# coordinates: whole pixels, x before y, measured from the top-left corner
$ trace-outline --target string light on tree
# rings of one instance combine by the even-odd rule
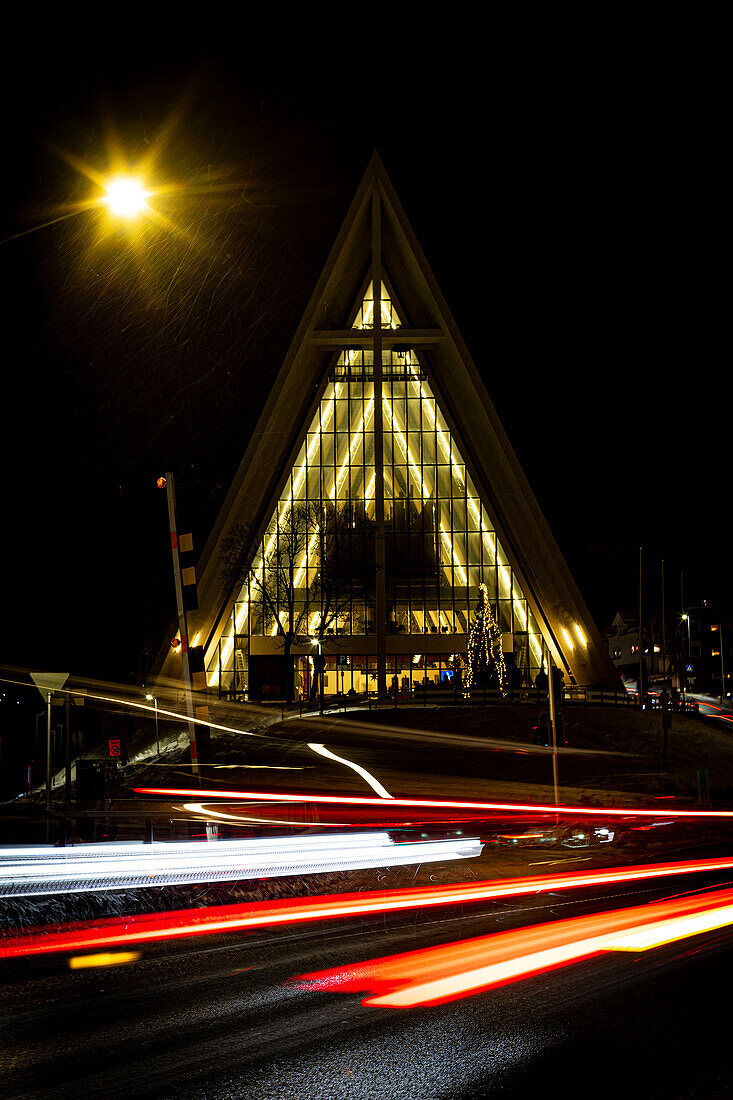
[[[490,605],[486,585],[482,582],[479,587],[479,601],[469,633],[468,644],[468,674],[466,687],[487,686],[493,676],[496,680],[502,695],[506,695],[508,690],[508,680],[506,666],[504,660],[501,635]]]

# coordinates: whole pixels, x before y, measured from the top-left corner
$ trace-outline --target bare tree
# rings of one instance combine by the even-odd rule
[[[248,582],[251,595],[261,601],[264,615],[280,637],[288,669],[287,698],[292,701],[291,650],[298,637],[314,635],[320,640],[324,635],[337,632],[341,623],[352,614],[354,603],[366,608],[373,589],[373,555],[374,525],[361,510],[328,502],[294,502],[283,510],[265,534],[262,557],[258,557],[251,526],[239,524],[231,526],[222,541],[220,551],[220,579],[223,587],[230,593]],[[320,652],[314,659],[313,698],[326,662]]]

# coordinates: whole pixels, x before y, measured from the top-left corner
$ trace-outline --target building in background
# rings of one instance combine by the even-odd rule
[[[647,689],[661,691],[664,686],[682,691],[719,696],[730,692],[733,666],[732,627],[721,621],[719,611],[704,600],[700,605],[686,608],[684,612],[672,612],[666,619],[666,640],[662,638],[661,617],[655,613],[644,623],[640,637],[638,615],[628,610],[619,610],[604,635],[611,659],[625,682],[636,688],[640,666],[640,649]]]
[[[317,693],[400,695],[465,684],[471,624],[486,598],[500,636],[507,681],[513,686],[531,686],[550,660],[562,670],[567,684],[617,686],[619,677],[538,505],[378,156],[373,156],[295,336],[197,568],[199,609],[189,615],[189,632],[204,646],[207,689],[223,698],[314,699]],[[180,654],[169,652],[161,676],[180,678]],[[490,357],[490,331],[487,326],[485,356]]]
[[[730,694],[731,689],[731,672],[733,668],[733,649],[731,642],[733,635],[731,624],[722,622],[719,608],[703,600],[698,606],[687,607],[681,618],[677,616],[678,624],[680,659],[680,681],[686,690],[718,696]]]
[[[646,624],[640,635],[638,614],[627,610],[619,610],[604,635],[611,659],[626,684],[637,686],[641,667],[645,689],[662,690],[666,681],[668,687],[672,687],[672,677],[674,650],[669,645],[665,648],[661,635],[661,624],[654,620]]]

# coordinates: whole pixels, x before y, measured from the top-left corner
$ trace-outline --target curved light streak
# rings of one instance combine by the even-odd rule
[[[308,743],[308,747],[313,751],[326,758],[342,764],[350,768],[359,774],[372,788],[382,799],[392,799],[392,795],[383,786],[369,771],[358,764],[354,762],[338,756],[330,751],[322,744]]]
[[[246,827],[252,824],[260,824],[293,826],[293,821],[270,818],[261,818],[235,814],[214,810],[202,803],[184,803],[184,809],[192,813],[203,815],[206,819],[213,818],[235,822],[240,825]]]

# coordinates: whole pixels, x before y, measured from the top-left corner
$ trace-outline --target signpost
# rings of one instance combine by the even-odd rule
[[[337,655],[337,665],[341,675],[341,694],[344,695],[344,680],[346,668],[349,666],[350,660],[349,655],[343,654]]]
[[[68,679],[70,673],[31,672],[32,679],[47,704],[47,734],[46,757],[46,841],[50,843],[51,833],[52,788],[53,776],[52,745],[52,701],[54,691],[61,689]]]

